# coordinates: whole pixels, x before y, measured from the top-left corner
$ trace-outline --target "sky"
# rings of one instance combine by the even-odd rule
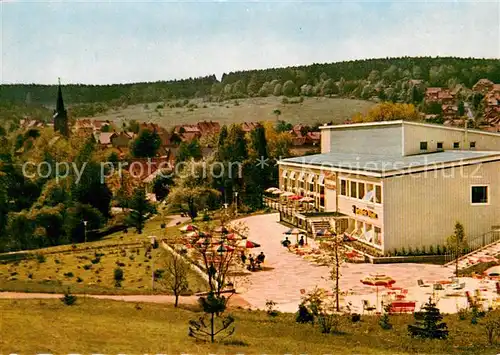
[[[202,2],[164,1],[75,1],[71,0],[55,1],[0,0],[1,83],[28,83],[55,84],[60,76],[63,83],[105,84],[179,79],[215,74],[219,79],[223,73],[239,70],[300,65],[358,59],[404,56],[446,56],[500,58],[500,0],[484,1],[387,1],[383,2],[365,1],[206,1]]]

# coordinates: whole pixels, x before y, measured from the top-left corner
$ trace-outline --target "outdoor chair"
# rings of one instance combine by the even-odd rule
[[[424,280],[419,279],[418,281],[417,279],[418,286],[421,287],[430,287],[430,284],[426,284],[422,281]]]
[[[459,290],[464,289],[466,284],[464,283],[462,283],[458,285],[453,285],[452,289],[455,290]]]
[[[371,306],[368,300],[363,300],[363,314],[364,312],[364,311],[371,312],[375,311],[376,309],[376,307],[375,306]]]
[[[439,291],[444,290],[443,285],[439,283],[437,283],[433,285],[433,290],[435,291]]]

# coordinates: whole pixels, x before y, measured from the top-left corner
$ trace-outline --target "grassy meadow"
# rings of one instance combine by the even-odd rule
[[[17,353],[21,354],[38,353],[66,354],[70,353],[129,354],[297,354],[472,354],[497,354],[500,350],[500,346],[488,346],[483,324],[471,325],[470,318],[462,321],[455,315],[445,316],[451,334],[447,340],[427,340],[411,339],[407,334],[407,325],[413,322],[411,315],[391,316],[393,330],[382,330],[376,317],[363,315],[360,322],[354,323],[346,317],[342,319],[339,334],[322,334],[316,326],[295,323],[293,314],[281,314],[273,319],[264,312],[251,311],[242,309],[233,311],[236,329],[235,334],[221,343],[212,344],[200,342],[188,337],[188,320],[197,318],[200,314],[196,309],[185,307],[177,309],[165,304],[143,304],[79,298],[74,306],[67,306],[57,299],[47,300],[0,300],[0,328],[2,332],[0,339],[0,353]]]
[[[254,98],[231,100],[219,103],[213,102],[204,102],[200,99],[193,99],[189,102],[197,107],[168,107],[169,102],[165,102],[165,107],[156,110],[157,104],[152,103],[145,105],[133,105],[123,109],[109,111],[105,114],[93,117],[94,119],[120,121],[134,119],[138,121],[154,122],[166,127],[171,127],[178,124],[195,124],[200,121],[207,120],[217,121],[223,124],[240,123],[246,121],[255,121],[276,120],[276,115],[272,112],[277,109],[281,111],[280,119],[295,124],[299,123],[312,125],[319,122],[323,123],[331,121],[335,123],[341,123],[358,112],[365,113],[374,103],[369,101],[350,99],[318,97],[305,97],[302,103],[282,104],[282,97],[268,97],[264,98]]]
[[[129,229],[128,233],[120,232],[115,233],[101,240],[77,245],[66,245],[32,251],[37,257],[18,261],[0,262],[0,291],[37,292],[44,292],[57,293],[64,292],[69,286],[72,293],[113,294],[136,294],[167,293],[161,282],[156,282],[154,291],[152,287],[152,274],[154,270],[164,268],[171,254],[162,248],[153,249],[150,256],[145,256],[146,248],[150,241],[149,236],[154,235],[159,238],[174,238],[180,234],[177,226],[161,230],[161,225],[165,220],[159,215],[148,222],[142,234],[137,234],[135,229]],[[205,291],[206,283],[199,274],[190,270],[189,279],[190,293]],[[115,287],[114,270],[119,266],[125,275],[120,287]]]

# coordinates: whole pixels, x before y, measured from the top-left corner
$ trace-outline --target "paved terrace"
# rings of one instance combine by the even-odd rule
[[[248,251],[253,254],[258,254],[261,250],[266,254],[265,270],[255,272],[239,281],[236,285],[245,300],[249,302],[252,307],[264,309],[266,300],[272,300],[277,303],[277,309],[286,312],[296,312],[301,299],[300,289],[308,291],[317,286],[332,289],[333,283],[329,278],[330,268],[310,262],[284,248],[280,243],[284,237],[283,233],[289,228],[278,223],[279,219],[279,214],[268,214],[249,217],[242,219],[249,226],[249,239],[261,244],[261,248]],[[406,288],[415,287],[419,278],[429,282],[448,279],[454,270],[437,265],[413,264],[355,264],[345,263],[342,269],[341,289],[345,291],[353,288],[364,294],[369,293],[371,298],[375,296],[376,288],[362,285],[360,279],[372,272],[385,273],[396,280],[395,286]],[[294,243],[295,235],[288,238]]]

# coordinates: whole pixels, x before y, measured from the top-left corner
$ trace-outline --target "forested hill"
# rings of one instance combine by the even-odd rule
[[[65,100],[69,104],[101,102],[113,107],[130,104],[162,101],[167,99],[206,97],[229,99],[251,96],[284,95],[289,96],[300,95],[313,96],[338,94],[363,98],[367,98],[382,90],[392,88],[394,93],[401,90],[401,84],[409,79],[419,79],[429,86],[445,86],[452,87],[461,84],[469,88],[482,77],[500,84],[500,60],[444,57],[439,58],[423,57],[404,57],[398,58],[372,59],[308,65],[304,66],[233,72],[223,75],[220,83],[215,75],[199,78],[171,81],[162,81],[146,83],[102,85],[67,85],[64,89]],[[0,86],[0,101],[34,104],[54,104],[56,90],[56,85],[14,84]]]

